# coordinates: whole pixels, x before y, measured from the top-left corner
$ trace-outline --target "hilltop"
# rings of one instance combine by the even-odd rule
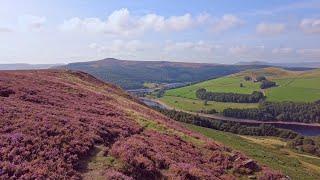
[[[135,61],[121,60],[110,58],[101,60],[86,62],[72,63],[59,67],[59,68],[83,71],[89,73],[102,80],[114,83],[125,89],[135,89],[142,88],[144,83],[165,83],[188,82],[197,82],[219,77],[239,72],[248,69],[263,67],[267,67],[262,65],[226,65],[220,64],[198,63],[173,62],[163,61]]]
[[[85,73],[80,72],[57,70],[36,70],[32,71],[6,71],[0,72],[0,127],[0,179],[44,179],[48,178],[61,179],[164,179],[232,179],[253,176],[257,176],[262,179],[276,179],[282,176],[248,158],[244,155],[186,129],[181,125],[155,111],[150,109],[114,85],[105,83]]]

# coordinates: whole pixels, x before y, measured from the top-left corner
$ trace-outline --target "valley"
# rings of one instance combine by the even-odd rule
[[[243,154],[215,142],[198,133],[190,131],[171,119],[149,108],[133,97],[129,95],[115,85],[105,83],[86,73],[60,70],[40,70],[36,71],[0,71],[0,127],[0,179],[9,179],[13,177],[21,179],[45,179],[49,178],[62,179],[86,179],[91,176],[95,178],[118,179],[160,179],[164,178],[183,179],[195,178],[204,179],[224,179],[247,178],[252,175],[259,178],[284,177],[282,173],[273,170],[264,165],[260,165]]]
[[[73,0],[69,1],[57,0],[0,0],[0,180],[320,180],[320,0],[272,0],[268,1],[244,0],[215,1],[211,0],[138,0],[105,1]]]

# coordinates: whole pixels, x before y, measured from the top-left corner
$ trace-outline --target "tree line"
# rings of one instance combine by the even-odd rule
[[[208,128],[226,132],[230,132],[235,134],[255,136],[270,136],[279,137],[288,140],[288,147],[299,151],[309,153],[320,157],[320,137],[307,137],[299,134],[293,131],[274,127],[273,125],[262,124],[258,126],[251,126],[243,124],[230,122],[226,121],[214,120],[196,115],[174,110],[169,110],[157,108],[155,109],[174,120],[181,122],[195,125]]]
[[[251,94],[246,94],[232,93],[214,92],[209,92],[205,89],[203,88],[196,90],[196,97],[199,99],[208,101],[225,102],[244,103],[256,103],[264,99],[265,97],[262,92],[255,91]]]
[[[284,129],[276,128],[274,126],[265,124],[261,124],[260,126],[251,126],[243,124],[225,121],[218,120],[214,120],[196,115],[191,114],[184,112],[173,110],[169,110],[165,109],[155,108],[157,110],[168,117],[177,121],[190,124],[222,131],[229,132],[237,134],[245,135],[258,136],[274,136],[289,139],[293,139],[299,135],[293,131]]]
[[[258,108],[240,109],[232,108],[228,108],[223,111],[223,115],[228,117],[232,117],[244,119],[251,119],[265,121],[288,121],[308,123],[320,123],[320,106],[317,102],[311,103],[286,102],[285,102],[261,102]]]

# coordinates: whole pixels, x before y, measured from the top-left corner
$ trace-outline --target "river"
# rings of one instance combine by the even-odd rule
[[[285,122],[273,121],[263,122],[255,120],[239,119],[221,116],[222,115],[216,115],[197,113],[189,112],[187,113],[197,114],[200,116],[213,119],[215,120],[230,121],[237,123],[244,124],[252,126],[257,126],[263,123],[268,124],[270,124],[278,128],[286,129],[291,130],[303,135],[308,136],[319,136],[320,134],[320,124],[311,124],[292,122]],[[164,109],[172,109],[167,106],[163,104],[148,98],[140,98],[142,102],[151,107],[156,107]]]

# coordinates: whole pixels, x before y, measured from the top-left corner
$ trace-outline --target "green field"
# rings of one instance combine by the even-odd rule
[[[204,88],[208,91],[215,92],[229,92],[245,94],[250,94],[254,91],[259,91],[260,83],[255,83],[251,81],[244,81],[244,76],[255,74],[255,76],[264,75],[269,79],[276,82],[278,86],[276,87],[270,88],[264,91],[268,101],[284,101],[307,102],[312,102],[320,99],[320,70],[304,71],[300,72],[283,70],[278,68],[266,68],[257,70],[247,71],[215,79],[210,80],[184,87],[166,91],[165,96],[159,99],[170,106],[186,110],[195,111],[203,109],[214,109],[221,111],[226,108],[244,108],[257,107],[257,104],[228,103],[210,102],[205,107],[203,102],[197,100],[195,93],[199,88]],[[244,87],[239,87],[241,82]]]
[[[258,91],[259,89],[259,84],[257,83],[248,82],[243,80],[243,77],[236,77],[226,76],[228,77],[224,77],[216,79],[206,81],[196,84],[180,88],[174,89],[167,91],[165,95],[170,96],[174,96],[187,98],[192,99],[196,99],[195,93],[198,89],[203,88],[207,89],[207,91],[216,92],[233,92],[245,94],[250,94],[254,91]],[[240,83],[241,83],[245,86],[244,87],[240,87]]]
[[[265,165],[275,170],[278,170],[285,174],[290,176],[293,180],[309,180],[320,179],[320,158],[306,154],[298,153],[285,147],[286,142],[276,138],[268,137],[259,137],[241,136],[233,134],[201,127],[193,125],[185,124],[186,127],[192,130],[200,133],[206,136],[235,150],[242,152],[252,159],[256,160],[260,164]]]
[[[272,101],[293,101],[300,102],[298,101],[307,102],[311,102],[320,99],[320,77],[309,78],[299,77],[298,78],[278,79],[273,80],[280,86],[275,88],[271,88],[266,91],[267,100]]]
[[[167,105],[174,108],[188,111],[195,112],[202,110],[209,110],[214,109],[220,112],[221,112],[226,108],[253,108],[258,107],[258,103],[231,103],[217,102],[211,101],[206,105],[204,105],[204,102],[200,100],[184,98],[180,97],[170,96],[165,96],[159,99]]]

